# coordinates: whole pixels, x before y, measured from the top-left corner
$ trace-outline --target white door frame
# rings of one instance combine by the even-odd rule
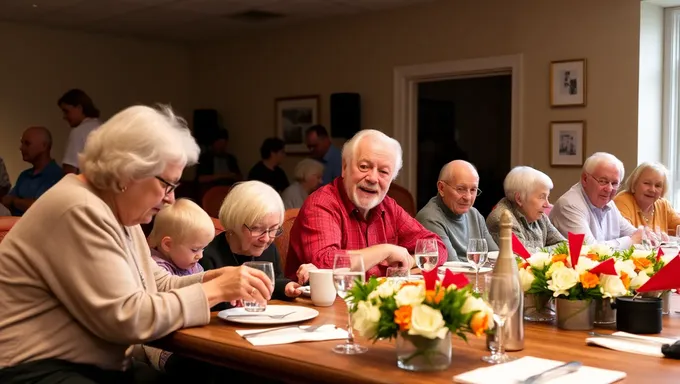
[[[393,137],[401,143],[403,151],[403,168],[399,178],[399,183],[410,191],[417,200],[417,187],[417,86],[419,82],[463,78],[487,76],[500,73],[510,73],[512,77],[511,136],[511,166],[521,165],[522,161],[523,105],[522,89],[523,77],[522,69],[523,59],[523,54],[462,60],[398,67],[394,68]]]

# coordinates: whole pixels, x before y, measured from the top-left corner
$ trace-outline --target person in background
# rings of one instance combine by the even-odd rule
[[[680,215],[664,197],[667,193],[668,183],[668,171],[664,165],[659,163],[644,162],[635,168],[625,182],[621,191],[615,196],[614,201],[622,216],[635,227],[643,226],[651,229],[662,240],[668,240],[664,234],[677,236],[676,229],[680,222]]]
[[[243,179],[236,157],[228,152],[229,134],[227,130],[219,128],[216,132],[209,150],[201,153],[196,171],[197,182],[205,183],[211,186],[218,185],[224,185],[229,186]]]
[[[12,185],[3,159],[4,158],[0,157],[0,199],[6,195],[10,190]]]
[[[57,102],[58,107],[62,110],[63,118],[69,125],[72,129],[69,135],[67,145],[62,162],[62,168],[64,173],[79,173],[78,155],[84,148],[86,140],[90,133],[101,125],[100,116],[100,111],[97,109],[92,100],[85,92],[79,89],[71,89],[62,95]]]
[[[580,182],[574,185],[557,200],[549,216],[552,223],[565,237],[569,232],[577,234],[585,234],[585,244],[603,243],[615,249],[626,249],[635,244],[640,244],[645,233],[644,228],[637,229],[625,220],[612,200],[624,175],[624,167],[622,162],[612,154],[597,151],[584,162]]]
[[[283,233],[282,225],[284,217],[284,206],[279,194],[270,186],[258,181],[248,181],[235,184],[223,202],[219,214],[219,219],[225,231],[217,235],[204,250],[204,256],[199,262],[206,271],[227,266],[240,266],[247,261],[259,261],[272,262],[275,276],[274,290],[272,295],[272,299],[287,300],[301,295],[300,284],[284,277],[282,263],[277,248],[273,243],[275,238]],[[222,303],[212,310],[222,310],[231,306],[227,303]]]
[[[473,206],[476,198],[481,192],[478,187],[479,183],[479,176],[474,166],[465,160],[454,160],[443,166],[440,172],[437,185],[438,194],[434,197],[417,213],[416,218],[424,227],[438,235],[446,246],[449,261],[467,261],[466,255],[468,242],[472,238],[486,239],[488,251],[498,251],[498,247],[488,231],[483,217]]]
[[[342,155],[340,150],[332,144],[328,132],[324,126],[320,125],[316,125],[309,127],[306,131],[305,138],[306,144],[310,152],[311,157],[323,163],[325,167],[321,185],[329,184],[336,178],[341,176],[343,168],[342,161]]]
[[[402,150],[399,142],[376,130],[362,130],[344,145],[342,154],[343,174],[309,196],[305,201],[291,229],[285,275],[292,279],[298,278],[307,263],[313,264],[318,268],[332,268],[336,251],[350,251],[362,254],[367,276],[385,276],[389,265],[400,265],[409,269],[415,264],[414,253],[418,239],[435,239],[438,247],[438,266],[443,264],[447,258],[446,248],[437,235],[427,230],[392,199],[386,193],[402,167]]]
[[[303,159],[296,165],[295,172],[295,182],[285,189],[281,196],[286,209],[300,208],[308,195],[320,187],[322,182],[322,177],[324,170],[324,165],[316,160],[310,159]]]
[[[550,208],[549,197],[553,184],[549,176],[542,172],[528,166],[520,166],[512,169],[505,178],[503,186],[506,197],[500,200],[486,220],[487,228],[498,245],[501,226],[500,221],[502,213],[507,210],[511,213],[512,230],[515,235],[530,252],[534,252],[544,248],[550,249],[566,239],[552,224],[544,212]]]
[[[248,175],[248,180],[257,180],[269,185],[274,188],[277,192],[281,193],[289,186],[289,182],[285,172],[280,166],[283,162],[286,156],[285,149],[285,143],[280,138],[266,138],[260,148],[260,152],[261,160],[252,167]]]
[[[22,216],[37,199],[60,180],[63,175],[62,168],[51,158],[52,135],[46,127],[30,127],[23,132],[20,149],[24,161],[30,163],[32,167],[21,172],[14,186],[7,195],[2,198],[2,204],[10,210],[13,216]]]

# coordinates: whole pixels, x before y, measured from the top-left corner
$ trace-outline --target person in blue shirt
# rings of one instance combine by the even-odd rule
[[[61,179],[63,175],[62,168],[51,158],[52,135],[46,127],[30,127],[23,132],[20,150],[24,161],[31,163],[32,167],[23,171],[19,176],[14,186],[7,195],[2,198],[2,204],[10,210],[13,216],[22,216],[38,198]]]
[[[340,150],[332,144],[328,132],[324,126],[320,125],[314,125],[307,129],[305,138],[306,144],[310,152],[311,157],[319,161],[324,164],[324,171],[322,179],[322,185],[328,184],[341,175],[342,171],[342,155]]]

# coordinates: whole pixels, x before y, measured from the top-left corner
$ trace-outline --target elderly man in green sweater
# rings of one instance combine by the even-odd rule
[[[446,164],[440,172],[437,184],[438,194],[429,201],[416,215],[416,219],[427,229],[439,235],[447,248],[449,261],[467,261],[466,252],[469,239],[476,238],[486,239],[489,251],[497,251],[498,247],[489,233],[486,226],[484,217],[473,207],[476,198],[481,192],[478,187],[479,183],[479,175],[474,166],[468,162],[461,160],[455,160]]]

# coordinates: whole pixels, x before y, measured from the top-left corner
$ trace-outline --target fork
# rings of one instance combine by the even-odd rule
[[[272,319],[282,319],[296,312],[294,311],[288,313],[275,315],[261,314],[254,313],[252,314],[242,314],[230,315],[226,317],[227,319],[231,318],[240,317],[268,317]]]
[[[287,326],[274,328],[257,332],[247,334],[242,336],[245,339],[250,338],[250,337],[259,335],[280,330],[287,329],[297,328],[305,332],[309,332],[310,333],[315,331],[319,328],[326,324],[317,324],[319,325],[308,326],[307,328],[303,328],[302,329],[300,325],[294,326]]]

